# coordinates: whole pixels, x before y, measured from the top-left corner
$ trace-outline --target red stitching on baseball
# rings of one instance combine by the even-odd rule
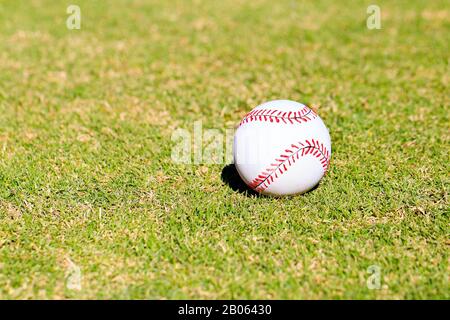
[[[279,110],[267,109],[255,109],[246,114],[242,120],[239,125],[240,126],[246,123],[255,121],[270,122],[274,122],[278,123],[281,121],[286,124],[288,123],[290,124],[307,122],[316,118],[317,114],[311,109],[305,106],[301,110],[294,112],[284,112]]]
[[[307,140],[303,142],[298,142],[298,144],[291,144],[291,147],[296,149],[294,150],[286,149],[285,152],[275,159],[276,163],[271,163],[269,167],[263,170],[249,185],[253,190],[260,192],[268,188],[273,181],[278,178],[278,173],[282,174],[287,171],[301,156],[305,156],[309,154],[317,158],[322,166],[325,174],[328,168],[330,159],[330,153],[323,144],[316,140],[311,139],[311,141]]]

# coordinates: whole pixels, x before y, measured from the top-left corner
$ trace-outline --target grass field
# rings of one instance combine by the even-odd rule
[[[317,299],[321,298],[394,299],[449,298],[449,75],[450,11],[447,1],[144,1],[58,1],[44,0],[24,1],[2,0],[0,4],[0,298],[149,298],[154,299],[193,298]],[[316,109],[331,132],[333,151],[330,170],[318,188],[302,196],[279,199],[255,196],[236,188],[232,168],[226,164],[181,165],[171,161],[172,134],[176,128],[191,129],[194,122],[201,120],[204,128],[233,128],[245,113],[264,101],[283,98],[308,103]],[[366,26],[367,6],[374,3],[381,7],[381,30],[369,30]],[[66,29],[67,6],[73,3],[81,7],[81,30]],[[380,289],[370,290],[366,283],[372,276],[368,267],[379,268]],[[69,283],[76,275],[79,287]]]

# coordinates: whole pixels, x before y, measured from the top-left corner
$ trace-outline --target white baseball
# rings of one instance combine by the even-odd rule
[[[235,134],[233,152],[236,169],[243,180],[249,187],[263,194],[278,196],[300,194],[308,191],[318,184],[328,168],[331,155],[331,142],[328,130],[318,115],[312,110],[303,104],[288,100],[275,100],[259,105],[246,115],[241,122]]]

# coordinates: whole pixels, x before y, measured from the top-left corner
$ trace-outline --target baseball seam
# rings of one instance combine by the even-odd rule
[[[257,121],[270,122],[274,122],[278,123],[282,122],[286,124],[302,123],[310,121],[316,118],[317,114],[311,109],[305,106],[301,110],[293,112],[294,111],[283,111],[271,109],[259,109],[253,110],[244,116],[243,120],[240,122],[239,126],[249,122]]]
[[[249,185],[253,190],[260,192],[268,188],[279,176],[283,174],[300,158],[309,154],[318,158],[325,174],[328,168],[330,159],[330,153],[322,143],[311,138],[311,141],[307,140],[293,144],[288,148],[272,163],[255,178]]]

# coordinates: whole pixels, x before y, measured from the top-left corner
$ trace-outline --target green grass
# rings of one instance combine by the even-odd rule
[[[220,298],[303,299],[334,298],[417,299],[428,298],[449,299],[449,73],[450,13],[447,1],[376,1],[382,11],[382,30],[366,29],[366,7],[375,1],[123,1],[22,1],[4,0],[0,2],[0,298]],[[317,189],[302,196],[278,199],[253,196],[233,190],[220,176],[225,165],[179,165],[171,162],[171,133],[177,128],[192,128],[193,121],[202,120],[204,128],[219,128],[222,132],[238,123],[241,117],[259,103],[281,97],[314,105],[331,132],[333,151],[330,171]],[[82,10],[82,30],[66,29],[66,6],[76,2]],[[82,290],[72,290],[65,286],[69,259],[82,270]],[[371,264],[381,267],[381,289],[369,290],[366,285]]]

